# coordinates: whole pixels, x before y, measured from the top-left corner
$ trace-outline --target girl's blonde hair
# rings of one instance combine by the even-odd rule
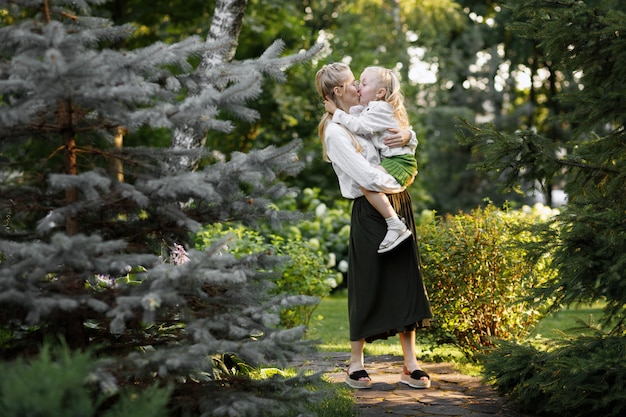
[[[347,64],[341,63],[331,63],[323,66],[316,74],[316,88],[322,99],[331,98],[338,107],[340,105],[334,92],[335,87],[345,85],[350,73],[350,68]],[[330,162],[327,153],[327,148],[325,138],[325,131],[328,124],[333,118],[327,111],[322,118],[318,126],[318,134],[322,143],[323,161]],[[353,134],[346,129],[350,135],[357,152],[361,152],[362,148]]]
[[[401,129],[409,129],[410,125],[407,112],[404,103],[404,97],[402,93],[399,79],[393,70],[377,66],[371,66],[366,68],[363,72],[370,72],[374,75],[374,79],[378,88],[384,88],[386,92],[385,100],[391,105],[394,110],[394,115]]]

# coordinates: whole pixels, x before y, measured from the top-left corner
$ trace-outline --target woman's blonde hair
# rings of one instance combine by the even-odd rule
[[[330,98],[339,106],[334,90],[335,87],[345,85],[350,72],[350,68],[347,64],[341,63],[331,63],[323,66],[316,74],[316,85],[318,92],[323,99]],[[318,126],[318,134],[322,143],[323,161],[330,162],[327,153],[327,148],[325,138],[325,131],[328,124],[333,118],[327,111],[322,118]],[[352,133],[345,129],[350,135],[357,152],[361,152],[362,148]]]
[[[394,111],[394,115],[401,129],[409,129],[410,125],[407,112],[404,103],[404,97],[401,90],[401,85],[399,79],[393,70],[392,70],[378,66],[371,66],[366,68],[363,72],[369,72],[373,73],[376,84],[378,88],[384,88],[386,92],[385,100],[391,105]]]

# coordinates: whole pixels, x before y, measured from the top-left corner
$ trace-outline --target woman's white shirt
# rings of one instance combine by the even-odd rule
[[[354,134],[362,149],[361,154],[356,150],[351,137],[346,128],[334,122],[329,122],[325,131],[325,140],[327,153],[338,179],[342,196],[349,199],[353,199],[363,196],[360,186],[368,190],[387,193],[396,193],[405,190],[393,177],[379,168],[380,156],[372,142]]]

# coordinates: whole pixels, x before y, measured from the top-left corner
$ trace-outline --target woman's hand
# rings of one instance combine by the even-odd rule
[[[327,97],[326,98],[324,101],[324,106],[326,111],[332,115],[337,110],[337,106],[335,102]]]
[[[406,146],[409,142],[412,134],[412,130],[402,130],[398,128],[390,128],[387,130],[391,132],[391,134],[385,137],[384,142],[385,145],[391,148],[394,148]]]

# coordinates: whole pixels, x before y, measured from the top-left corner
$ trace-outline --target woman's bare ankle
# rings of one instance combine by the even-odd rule
[[[422,369],[418,362],[414,361],[414,362],[405,363],[404,365],[404,369],[408,371],[410,373],[416,370],[421,369]]]
[[[348,369],[349,373],[352,373],[360,370],[364,370],[365,368],[363,363],[361,362],[350,362]]]

